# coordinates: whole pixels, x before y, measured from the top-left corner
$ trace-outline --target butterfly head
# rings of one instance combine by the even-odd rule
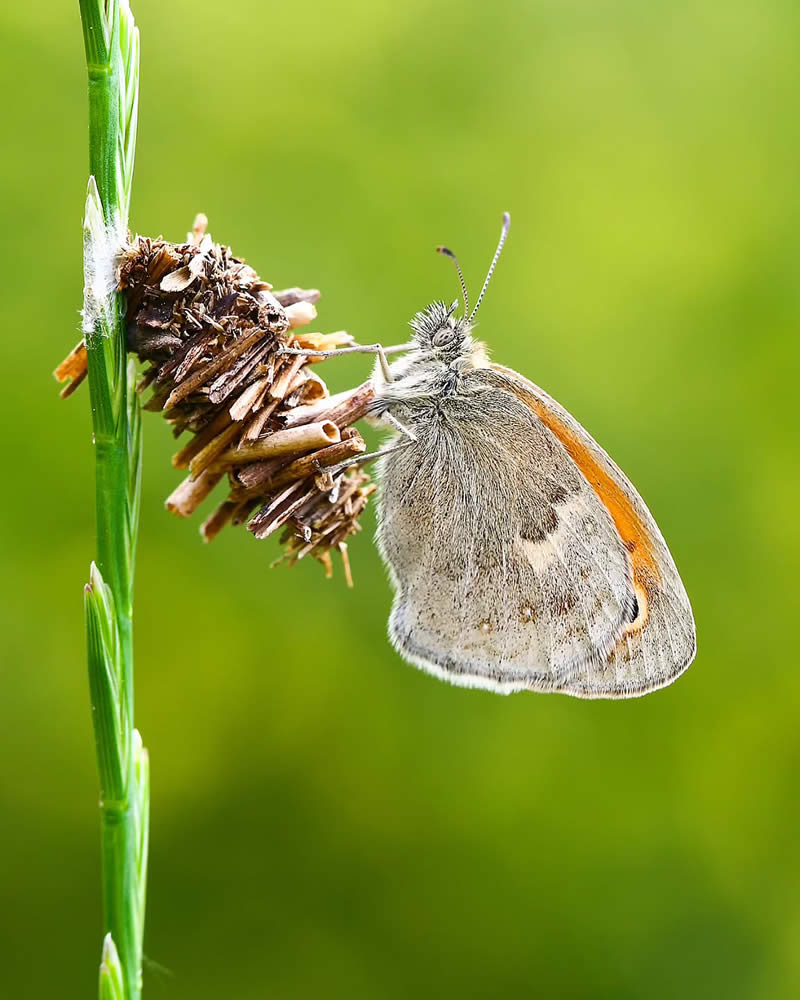
[[[510,215],[506,212],[503,216],[501,235],[487,275],[474,308],[469,311],[469,298],[465,280],[456,256],[452,251],[442,245],[436,250],[454,261],[460,282],[464,305],[464,315],[459,317],[455,315],[458,304],[457,299],[449,307],[440,301],[434,302],[423,311],[417,314],[411,323],[415,341],[421,350],[434,352],[440,356],[457,357],[471,343],[470,336],[474,318],[482,302],[507,237],[510,225]]]
[[[449,307],[443,301],[435,301],[424,310],[418,313],[411,322],[414,340],[419,349],[442,356],[458,355],[468,341],[471,325],[465,316],[455,316],[458,302],[454,301]]]
[[[442,301],[436,301],[417,314],[411,322],[415,350],[411,350],[402,358],[392,364],[389,381],[381,380],[379,393],[370,408],[371,415],[378,417],[391,407],[400,406],[430,408],[432,402],[444,395],[459,391],[462,375],[470,369],[488,365],[488,359],[484,346],[474,341],[471,335],[474,317],[482,301],[507,235],[510,222],[509,215],[505,212],[500,240],[475,307],[470,313],[467,289],[457,260],[452,252],[442,247],[437,249],[455,262],[461,284],[464,301],[464,315],[457,315],[458,299],[449,305]],[[413,420],[413,414],[404,414],[403,418]]]

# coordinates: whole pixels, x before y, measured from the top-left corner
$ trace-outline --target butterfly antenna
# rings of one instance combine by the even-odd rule
[[[468,295],[465,281],[459,263],[455,254],[449,248],[442,246],[436,248],[437,252],[442,254],[453,260],[456,268],[461,285],[464,301],[464,310],[465,316],[469,313]]]
[[[469,314],[467,322],[471,322],[478,310],[484,297],[491,278],[496,266],[505,242],[507,238],[510,226],[510,214],[506,211],[503,215],[503,221],[500,239],[478,299],[472,313]]]

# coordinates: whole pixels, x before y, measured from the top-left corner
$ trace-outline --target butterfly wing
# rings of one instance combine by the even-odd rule
[[[696,634],[691,605],[669,549],[650,511],[627,477],[582,426],[559,404],[540,388],[511,369],[493,365],[491,370],[512,393],[532,410],[562,446],[610,514],[629,555],[638,607],[637,618],[624,631],[605,664],[588,670],[584,680],[586,696],[641,695],[670,683],[691,664],[696,652]]]
[[[672,560],[648,511],[630,484],[584,430],[539,389],[509,370],[484,368],[470,374],[471,395],[441,402],[436,420],[417,429],[418,445],[383,459],[378,543],[397,589],[388,631],[395,646],[409,661],[454,683],[506,692],[528,689],[561,692],[587,697],[618,697],[640,694],[666,684],[690,662],[694,631],[689,606]],[[594,467],[583,461],[577,442],[592,456],[614,488],[599,489]],[[576,439],[573,450],[566,431]]]

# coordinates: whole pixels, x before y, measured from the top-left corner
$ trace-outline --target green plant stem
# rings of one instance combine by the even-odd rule
[[[87,296],[84,310],[91,328],[85,329],[96,460],[97,562],[86,594],[90,678],[101,787],[103,892],[106,942],[101,970],[101,996],[120,983],[124,1000],[139,999],[146,862],[148,781],[146,756],[134,728],[133,587],[141,448],[138,407],[127,365],[124,303],[120,294],[96,281],[98,260],[113,275],[112,256],[126,231],[135,142],[138,81],[138,38],[126,0],[80,0],[88,72],[90,169],[92,174],[85,227]],[[108,972],[118,962],[119,975]]]

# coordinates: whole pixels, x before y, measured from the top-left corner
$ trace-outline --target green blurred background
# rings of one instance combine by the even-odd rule
[[[138,722],[151,753],[154,786],[145,996],[156,998],[376,997],[789,998],[800,996],[800,927],[798,669],[797,397],[798,347],[798,7],[794,0],[530,0],[330,4],[136,0],[143,52],[139,143],[131,223],[139,232],[181,239],[196,212],[276,285],[315,284],[323,290],[318,329],[348,329],[362,342],[403,340],[408,317],[434,297],[456,297],[456,273],[432,251],[442,241],[457,249],[474,294],[495,244],[502,209],[512,211],[512,234],[480,319],[495,358],[522,371],[566,404],[630,474],[661,523],[694,604],[700,645],[696,665],[672,688],[634,703],[587,703],[554,696],[498,696],[449,688],[399,661],[384,638],[391,593],[367,530],[350,546],[356,590],[325,579],[317,564],[269,570],[278,548],[231,529],[205,548],[193,523],[170,518],[162,502],[180,478],[169,466],[174,444],[163,422],[148,413],[136,609]],[[85,670],[81,590],[93,552],[93,462],[87,389],[63,403],[49,372],[76,341],[81,294],[80,225],[87,172],[85,70],[77,2],[45,2],[0,9],[2,60],[3,389],[0,404],[7,467],[0,499],[2,674],[0,706],[0,995],[11,998],[92,997],[101,939],[97,786]],[[334,392],[364,377],[370,361],[351,357],[324,367]]]

